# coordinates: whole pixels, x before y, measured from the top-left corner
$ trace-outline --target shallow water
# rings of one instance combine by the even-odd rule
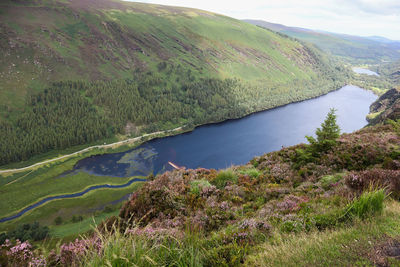
[[[363,74],[372,75],[379,76],[379,74],[375,72],[368,69],[354,67],[353,70],[355,72],[359,74]]]

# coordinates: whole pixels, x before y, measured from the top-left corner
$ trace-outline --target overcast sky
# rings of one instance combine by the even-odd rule
[[[228,0],[143,0],[137,2],[143,2],[177,6],[182,6],[202,9],[230,16],[239,19],[259,19],[271,22],[283,24],[289,26],[294,26],[362,36],[373,36],[371,35],[383,36],[391,39],[400,40],[400,0],[246,0],[242,1]]]

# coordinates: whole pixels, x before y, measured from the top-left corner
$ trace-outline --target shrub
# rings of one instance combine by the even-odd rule
[[[314,218],[315,225],[319,230],[323,230],[327,228],[335,227],[339,222],[340,218],[344,217],[345,210],[344,212],[342,208],[338,208],[340,209],[335,209],[328,212],[329,213],[322,214],[318,214],[314,215],[313,220]]]
[[[400,198],[400,170],[373,169],[369,170],[358,172],[351,172],[345,177],[345,181],[348,186],[352,189],[358,192],[362,192],[363,190],[368,189],[372,185],[376,187],[387,188],[387,191],[395,198]]]
[[[216,177],[212,182],[218,189],[222,189],[223,188],[226,186],[227,182],[237,183],[238,178],[236,174],[231,170],[222,170],[224,171],[220,171]]]
[[[112,206],[107,205],[106,207],[105,205],[104,212],[106,213],[110,213],[115,210],[114,209]]]
[[[308,147],[305,149],[299,148],[295,149],[295,156],[294,160],[296,164],[295,163],[295,168],[298,169],[302,166],[308,163],[315,161],[315,159],[312,154],[310,147]]]
[[[400,119],[394,120],[390,120],[389,118],[388,122],[391,126],[392,125],[393,128],[396,134],[400,136]]]
[[[245,256],[248,252],[248,248],[246,244],[239,244],[236,242],[232,242],[225,245],[214,246],[211,248],[206,250],[205,266],[238,266],[243,265]]]
[[[61,225],[63,221],[61,217],[59,216],[55,218],[54,223],[57,225]]]
[[[199,179],[201,180],[194,180],[190,182],[190,192],[195,195],[199,196],[203,188],[207,188],[212,186],[208,181],[204,179]]]
[[[258,178],[261,173],[260,171],[255,168],[253,168],[249,169],[241,170],[240,173],[244,175],[247,175],[253,178]]]
[[[77,216],[74,215],[72,218],[72,222],[75,223],[82,221],[83,221],[83,217],[81,215]]]
[[[322,177],[320,181],[322,186],[325,190],[328,190],[332,185],[336,183],[342,179],[342,175],[340,174],[337,174],[333,175],[327,175]]]
[[[2,245],[5,241],[7,238],[7,237],[6,233],[0,233],[0,245]]]
[[[383,205],[386,194],[383,188],[378,190],[366,191],[360,197],[356,198],[349,204],[344,208],[340,208],[332,210],[327,213],[323,214],[317,214],[313,217],[316,227],[320,230],[333,227],[340,223],[344,223],[350,221],[355,217],[357,217],[361,219],[365,219],[370,216],[381,213],[383,210]]]
[[[299,232],[303,229],[302,225],[303,226],[299,221],[293,220],[289,220],[285,221],[281,224],[280,231],[288,233],[289,232]]]
[[[15,230],[10,231],[5,234],[5,237],[9,239],[13,239],[17,240],[17,239],[23,242],[27,240],[32,240],[37,241],[45,239],[49,234],[49,228],[46,226],[40,226],[39,222],[35,222],[31,224],[22,224],[17,226]],[[0,239],[0,244],[2,243]],[[1,240],[1,235],[0,238]]]

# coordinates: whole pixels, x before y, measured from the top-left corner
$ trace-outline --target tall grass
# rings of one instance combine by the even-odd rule
[[[212,182],[217,188],[221,189],[225,187],[228,181],[232,182],[233,183],[237,183],[238,179],[238,176],[230,169],[226,169],[228,170],[223,170],[219,172],[217,176]]]
[[[400,231],[400,204],[396,201],[388,202],[383,216],[374,217],[369,221],[363,221],[357,218],[355,223],[346,227],[336,228],[325,231],[313,231],[308,233],[292,234],[275,233],[274,242],[267,242],[259,246],[259,250],[255,250],[247,257],[246,266],[342,266],[373,266],[368,258],[368,253],[370,253],[375,244],[379,244],[381,240],[388,236],[396,236]]]
[[[370,188],[369,190],[364,192],[360,197],[356,198],[346,206],[344,208],[332,209],[328,213],[322,214],[316,214],[314,217],[315,223],[318,229],[322,230],[327,228],[331,228],[336,226],[339,224],[351,222],[355,218],[365,219],[374,215],[379,214],[383,211],[384,205],[384,201],[386,196],[385,189],[375,189]]]
[[[381,213],[383,209],[384,201],[386,195],[384,189],[380,189],[378,190],[370,190],[365,192],[358,198],[348,205],[346,215],[356,216],[362,219],[364,219],[369,216]]]
[[[82,262],[82,266],[183,266],[203,266],[203,262],[205,258],[204,250],[202,249],[199,237],[195,234],[187,234],[182,240],[169,236],[161,236],[149,238],[143,235],[124,233],[117,231],[103,233],[97,232],[101,240],[102,253],[97,253],[96,249],[89,250]]]

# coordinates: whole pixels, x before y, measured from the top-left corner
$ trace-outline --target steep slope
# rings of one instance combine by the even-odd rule
[[[381,96],[370,106],[370,113],[367,118],[371,124],[375,124],[384,122],[384,121],[389,119],[394,120],[400,117],[400,90],[393,88]]]
[[[183,125],[191,125],[237,117],[258,110],[272,107],[320,95],[343,85],[346,72],[317,50],[306,46],[297,41],[231,18],[200,10],[108,0],[95,1],[91,0],[49,1],[45,0],[27,1],[20,0],[0,2],[0,46],[2,52],[0,58],[0,164],[27,159],[34,155],[54,149],[59,149],[95,141],[121,134],[136,134]]]
[[[380,74],[384,76],[395,85],[398,86],[400,86],[400,60],[398,61],[392,62],[385,64],[379,65],[376,69]]]
[[[352,63],[378,63],[400,59],[400,42],[380,37],[363,37],[325,32],[317,31],[295,27],[289,27],[284,25],[271,23],[260,20],[243,20],[249,23],[273,30],[287,35],[302,40],[315,44],[323,50],[348,61]]]

